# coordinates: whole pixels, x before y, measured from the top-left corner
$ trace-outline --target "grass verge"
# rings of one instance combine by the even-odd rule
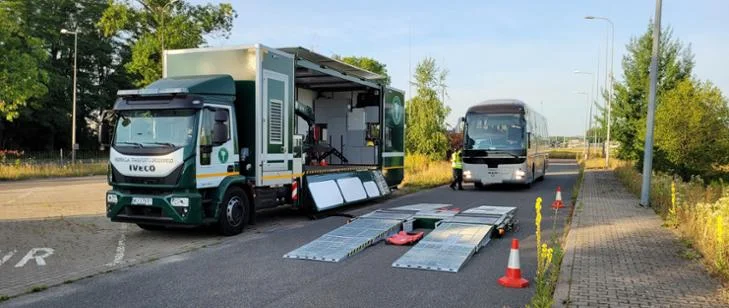
[[[0,165],[0,181],[7,181],[27,179],[38,178],[63,177],[72,177],[96,175],[103,175],[107,173],[107,162],[96,163],[69,165],[62,166],[49,164],[45,165],[17,164],[19,165]]]
[[[665,174],[655,174],[651,181],[651,194],[650,199],[651,207],[666,221],[665,226],[671,228],[687,241],[691,243],[691,248],[697,250],[698,254],[690,254],[690,257],[700,258],[710,271],[719,276],[725,281],[729,281],[729,225],[729,194],[726,194],[728,186],[720,181],[706,186],[701,178],[695,177],[690,182],[684,182]],[[636,194],[640,193],[642,181],[641,175],[630,162],[623,162],[615,170],[616,175],[628,190]]]
[[[2,302],[6,301],[10,299],[10,297],[6,295],[1,295],[0,293],[0,302]]]
[[[550,240],[546,243],[540,244],[541,234],[541,200],[538,200],[535,207],[537,212],[536,224],[537,250],[538,267],[535,279],[535,293],[527,307],[552,307],[554,300],[554,292],[556,288],[559,277],[562,262],[565,252],[563,248],[567,237],[576,202],[581,187],[584,174],[584,164],[580,162],[577,180],[572,190],[571,202],[573,206],[568,209],[572,210],[566,218],[566,222],[563,233],[557,232],[557,218],[555,218],[552,228]]]
[[[449,183],[452,178],[452,171],[449,161],[434,161],[429,159],[425,156],[416,154],[410,154],[405,157],[405,176],[399,188],[407,192],[412,192],[424,189],[435,187]]]

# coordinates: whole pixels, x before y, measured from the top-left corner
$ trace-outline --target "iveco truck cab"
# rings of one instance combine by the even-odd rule
[[[224,235],[241,233],[245,224],[253,222],[257,210],[284,205],[313,212],[323,211],[388,195],[403,179],[404,92],[384,86],[382,76],[346,64],[302,48],[270,48],[259,44],[231,48],[208,48],[164,51],[163,78],[141,89],[120,90],[112,111],[105,112],[99,134],[101,143],[110,147],[108,182],[112,188],[106,195],[107,215],[112,221],[134,223],[145,229],[158,229],[173,226],[216,225]]]

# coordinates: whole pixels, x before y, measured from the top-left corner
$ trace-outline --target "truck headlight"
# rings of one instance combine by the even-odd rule
[[[467,178],[471,178],[472,175],[470,170],[465,170],[463,173],[464,177]]]
[[[189,205],[189,198],[184,198],[174,197],[176,198],[171,198],[170,202],[172,206],[179,207],[188,207]]]
[[[107,203],[116,204],[118,201],[118,196],[115,194],[107,194]]]

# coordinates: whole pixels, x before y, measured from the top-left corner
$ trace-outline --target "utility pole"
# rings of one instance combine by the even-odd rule
[[[74,53],[73,76],[73,91],[72,98],[73,102],[72,111],[72,164],[75,164],[76,160],[76,152],[79,147],[76,141],[76,123],[77,87],[77,46],[78,28],[74,31],[70,31],[65,29],[61,29],[61,34],[74,35]]]
[[[656,94],[659,46],[660,41],[661,21],[662,0],[656,0],[656,7],[653,34],[653,38],[652,57],[650,67],[650,86],[647,118],[646,131],[646,135],[644,151],[643,174],[640,205],[644,207],[650,207],[650,201],[651,180],[652,172],[653,146],[653,138]]]

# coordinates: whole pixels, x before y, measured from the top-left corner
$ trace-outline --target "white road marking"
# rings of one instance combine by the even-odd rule
[[[33,189],[22,194],[21,195],[10,200],[5,202],[3,205],[8,205],[12,204],[21,199],[23,199],[27,197],[32,193],[33,193]]]
[[[3,256],[1,260],[0,258],[0,266],[5,263],[11,258],[12,258],[15,253],[17,253],[17,250],[14,250],[10,251]]]
[[[113,262],[107,264],[107,266],[114,266],[119,264],[122,262],[125,252],[125,245],[127,224],[122,224],[121,229],[121,235],[117,245],[116,252]]]
[[[44,259],[48,257],[54,253],[54,249],[50,248],[33,248],[20,260],[14,267],[19,268],[24,266],[33,258],[38,266],[45,266],[46,264]],[[42,254],[37,254],[39,252]]]

